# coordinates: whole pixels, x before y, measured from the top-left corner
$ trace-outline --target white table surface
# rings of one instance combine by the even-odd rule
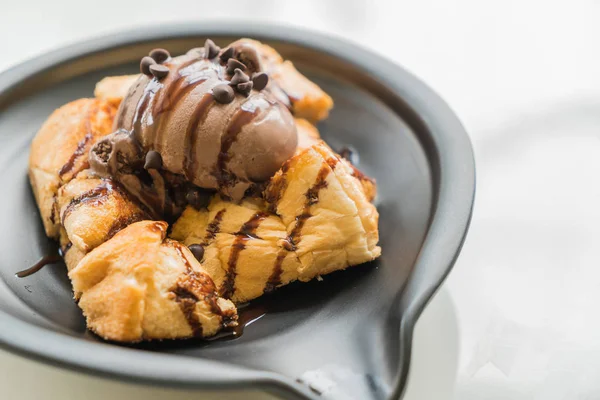
[[[144,1],[137,4],[123,0],[88,2],[71,0],[33,1],[0,0],[0,70],[47,50],[88,37],[150,23],[207,18],[248,19],[297,25],[342,36],[389,56],[424,79],[447,100],[461,118],[471,136],[476,153],[478,180],[476,206],[470,234],[455,269],[425,312],[416,329],[413,367],[405,399],[506,400],[591,400],[600,398],[600,320],[595,312],[600,300],[600,179],[600,5],[598,1],[507,0],[343,1],[309,0],[293,2],[273,0],[237,1]],[[189,392],[175,392],[107,381],[54,368],[0,352],[0,399],[128,399],[132,396],[150,399],[190,399],[205,398]],[[37,381],[26,378],[33,373]]]

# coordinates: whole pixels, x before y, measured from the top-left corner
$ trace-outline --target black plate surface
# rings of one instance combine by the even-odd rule
[[[274,26],[207,24],[175,25],[118,34],[65,48],[25,63],[0,75],[0,186],[5,190],[0,201],[0,345],[13,351],[74,369],[154,384],[208,388],[258,388],[290,398],[400,398],[407,377],[412,333],[417,318],[452,266],[462,244],[470,218],[474,193],[474,162],[468,137],[450,109],[429,88],[398,66],[378,56],[343,41],[305,31]],[[248,327],[241,338],[231,341],[180,341],[128,347],[102,342],[87,332],[80,311],[71,299],[71,289],[63,264],[52,265],[27,278],[17,278],[14,273],[32,265],[53,245],[45,238],[26,175],[29,142],[52,110],[71,100],[92,95],[94,84],[104,76],[137,72],[137,61],[152,48],[165,47],[175,55],[202,44],[207,36],[222,45],[242,35],[266,41],[332,95],[336,105],[329,119],[319,126],[324,137],[334,149],[348,144],[359,150],[361,169],[377,179],[379,188],[380,233],[383,255],[378,261],[326,276],[323,281],[291,285],[271,295],[268,314]]]

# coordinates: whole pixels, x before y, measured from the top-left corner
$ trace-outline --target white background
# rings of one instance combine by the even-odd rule
[[[600,400],[600,320],[597,310],[600,304],[600,63],[600,1],[497,0],[421,1],[314,0],[292,1],[155,1],[133,2],[109,0],[94,2],[63,0],[46,1],[0,0],[0,70],[47,50],[89,37],[150,23],[157,25],[169,21],[216,18],[270,21],[306,27],[347,38],[391,58],[420,76],[449,102],[469,131],[475,148],[478,172],[478,192],[471,231],[463,252],[452,274],[428,309],[417,327],[413,370],[406,399],[497,400]],[[1,398],[50,399],[92,398],[129,399],[133,394],[148,397],[151,391],[63,372],[0,353],[0,394]],[[151,398],[199,398],[195,395],[170,393],[154,390]],[[40,383],[32,385],[25,373],[40,375]]]

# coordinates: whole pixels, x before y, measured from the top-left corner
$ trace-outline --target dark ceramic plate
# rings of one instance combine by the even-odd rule
[[[123,33],[64,48],[27,62],[0,75],[0,187],[4,188],[0,206],[0,344],[5,348],[33,358],[100,375],[155,384],[199,388],[260,389],[289,398],[400,398],[407,378],[413,329],[418,316],[452,267],[468,228],[474,194],[474,167],[472,149],[464,129],[447,105],[424,84],[395,64],[344,41],[301,30],[273,26],[215,23],[163,26]],[[45,237],[26,175],[30,140],[50,113],[57,107],[72,100],[92,95],[94,84],[104,76],[138,72],[138,60],[152,48],[165,47],[175,55],[202,44],[207,36],[222,45],[243,35],[267,42],[332,95],[336,105],[330,117],[318,127],[333,149],[349,144],[358,150],[361,169],[378,180],[382,256],[378,261],[326,276],[323,281],[289,285],[253,307],[266,307],[267,314],[246,328],[244,335],[235,340],[206,342],[192,341],[165,342],[129,347],[103,342],[86,331],[81,312],[72,300],[71,289],[63,263],[52,265],[26,278],[16,278],[15,273],[35,263],[53,247]]]

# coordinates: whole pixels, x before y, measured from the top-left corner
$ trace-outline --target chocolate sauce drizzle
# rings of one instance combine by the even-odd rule
[[[305,204],[301,214],[296,217],[295,225],[291,232],[287,238],[287,242],[290,243],[292,252],[293,251],[297,250],[297,246],[301,239],[300,233],[306,221],[312,216],[310,213],[310,207],[318,202],[320,190],[327,187],[326,179],[331,169],[330,167],[323,165],[319,171],[315,182],[312,187],[309,188],[305,194]]]
[[[106,235],[105,240],[109,240],[116,234],[131,224],[149,218],[145,213],[140,211],[135,213],[131,215],[121,215],[113,221],[111,226]]]
[[[205,274],[194,271],[189,261],[184,252],[183,247],[179,242],[168,240],[168,243],[174,247],[185,264],[186,270],[184,274],[177,282],[175,287],[171,290],[192,331],[193,337],[203,337],[203,331],[201,323],[196,312],[196,303],[201,299],[207,303],[213,313],[221,317],[222,326],[226,328],[231,326],[232,322],[235,320],[233,312],[224,312],[217,303],[216,288],[212,280]]]
[[[259,114],[259,109],[257,108],[251,111],[246,110],[242,107],[234,114],[229,123],[225,132],[221,138],[221,145],[213,175],[214,175],[220,188],[232,186],[234,185],[236,180],[234,175],[233,175],[226,169],[227,165],[231,158],[229,151],[231,147],[236,140],[243,127],[252,121]]]
[[[66,219],[74,210],[83,205],[87,204],[95,206],[102,204],[108,199],[108,197],[115,189],[114,183],[109,179],[105,179],[101,184],[90,190],[72,199],[71,200],[63,212],[61,219],[63,224]]]
[[[186,179],[190,180],[196,168],[196,161],[195,157],[196,151],[196,143],[197,135],[195,134],[199,126],[206,118],[211,107],[214,103],[214,96],[210,93],[205,93],[197,105],[195,109],[186,129],[185,139],[186,145],[186,153],[184,159],[184,167],[183,169]]]
[[[136,107],[135,113],[133,119],[132,129],[133,135],[141,144],[142,142],[140,135],[141,129],[142,120],[150,103],[154,98],[158,90],[163,87],[162,83],[155,79],[154,79],[149,82],[145,88],[142,96]]]
[[[164,131],[161,127],[163,121],[162,114],[172,111],[180,100],[186,95],[209,78],[205,70],[201,70],[199,74],[193,75],[181,74],[180,69],[186,64],[184,64],[175,71],[178,75],[165,89],[161,90],[159,99],[152,108],[153,128],[153,143],[160,143],[161,139],[160,137]],[[195,111],[201,114],[198,118],[204,119],[206,113],[201,109]],[[200,103],[207,101],[203,98]],[[156,149],[159,151],[162,149]]]
[[[281,283],[281,276],[283,272],[283,262],[288,254],[288,250],[284,248],[281,248],[278,253],[276,259],[272,272],[268,279],[263,292],[267,293],[271,292],[277,288]]]
[[[53,196],[52,203],[51,211],[49,219],[54,225],[56,222],[56,205],[57,195],[56,192]]]
[[[62,176],[72,171],[76,162],[80,157],[86,153],[86,149],[88,144],[93,138],[92,133],[87,133],[82,140],[78,142],[76,149],[67,162],[63,165],[59,171],[59,176],[63,177]],[[87,124],[89,129],[90,122],[88,118]]]
[[[208,278],[203,274],[199,274],[194,271],[183,251],[182,246],[179,242],[169,240],[169,243],[173,245],[185,263],[186,267],[185,273],[178,281],[175,287],[170,291],[175,295],[175,299],[179,304],[182,311],[191,328],[194,337],[202,337],[202,327],[195,312],[195,306],[199,299],[196,293],[202,293],[202,298],[209,304],[212,312],[222,317],[222,325],[229,328],[232,323],[234,315],[229,313],[225,313],[221,310],[216,301],[216,288],[212,279]],[[210,240],[214,239],[220,228],[220,224],[226,209],[222,209],[216,213],[213,220],[208,224],[206,234],[204,239],[202,245],[206,246]]]
[[[276,175],[273,179],[270,186],[269,190],[265,192],[265,199],[269,205],[268,207],[270,212],[276,213],[277,205],[286,188],[288,184],[288,180],[286,179],[286,175],[290,168],[291,160],[288,160],[282,165],[281,170],[281,175],[279,176]]]
[[[206,234],[202,244],[204,246],[208,245],[210,241],[215,238],[217,233],[219,233],[220,228],[220,224],[227,209],[222,209],[217,212],[214,218],[208,225],[206,230]]]
[[[136,132],[140,132],[142,119],[147,110],[150,103],[153,103],[150,114],[146,117],[148,125],[153,125],[152,135],[161,134],[162,130],[160,129],[161,119],[161,115],[174,109],[177,104],[190,92],[198,86],[210,78],[212,74],[220,77],[219,70],[224,68],[215,64],[212,68],[205,68],[198,70],[194,70],[186,71],[186,68],[196,63],[201,62],[200,58],[194,58],[177,66],[171,73],[178,75],[165,88],[165,84],[160,82],[156,79],[152,79],[148,84],[137,106],[132,129],[137,138]],[[157,137],[149,138],[149,143],[157,143]],[[199,118],[203,118],[203,112],[196,110],[201,114]],[[158,96],[158,100],[154,103],[154,98]]]
[[[228,260],[228,267],[224,281],[220,289],[220,295],[225,298],[231,298],[235,290],[236,270],[240,252],[246,248],[246,243],[248,240],[257,239],[256,232],[262,220],[268,217],[269,214],[264,212],[257,212],[246,222],[242,226],[239,231],[235,234],[235,238],[231,248],[230,254]]]
[[[289,252],[296,251],[301,238],[301,232],[306,222],[312,215],[310,212],[310,207],[319,201],[319,191],[327,187],[326,178],[333,169],[337,160],[333,161],[327,160],[327,165],[323,165],[318,172],[315,183],[309,188],[305,194],[305,203],[301,214],[296,217],[294,227],[283,243],[282,247],[279,251],[271,274],[265,286],[265,292],[270,292],[277,288],[281,283],[281,276],[283,272],[283,262]]]
[[[203,329],[198,317],[195,312],[196,304],[199,300],[196,295],[185,288],[177,286],[170,291],[175,295],[175,299],[186,319],[192,331],[192,336],[197,337],[203,337]]]
[[[180,70],[185,64],[177,70],[178,77],[173,80],[161,96],[160,101],[156,102],[152,109],[153,114],[156,116],[168,111],[172,111],[178,103],[187,94],[191,91],[198,85],[206,81],[209,77],[206,73],[195,75],[180,74]]]

